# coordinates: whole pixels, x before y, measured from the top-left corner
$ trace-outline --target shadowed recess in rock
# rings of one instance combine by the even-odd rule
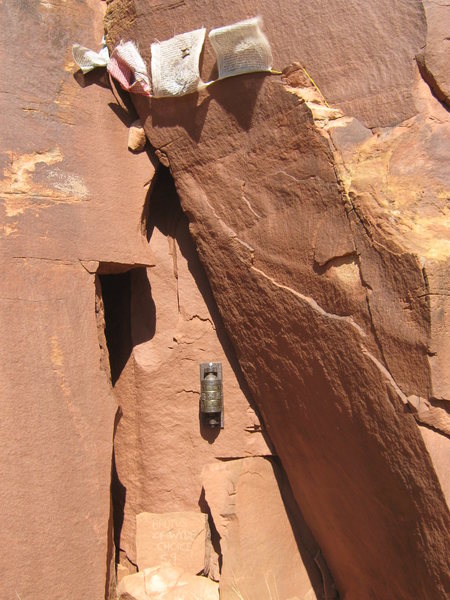
[[[132,346],[150,340],[153,336],[155,331],[156,309],[151,295],[151,291],[145,268],[137,268],[124,273],[99,275],[101,286],[105,316],[105,333],[109,355],[112,385],[114,386],[131,354]],[[131,277],[139,293],[138,297],[141,305],[140,310],[141,319],[139,326],[135,328],[132,343],[130,317],[130,295]]]
[[[135,336],[136,343],[142,343],[152,338],[154,334],[156,317],[155,306],[151,296],[151,292],[145,268],[137,268],[126,272],[97,275],[100,284],[97,288],[103,302],[105,336],[107,345],[111,380],[113,387],[119,378],[124,367],[129,359],[132,349],[131,325],[130,320],[130,282],[132,277],[139,292],[139,299],[142,317]],[[111,486],[112,536],[114,541],[115,555],[115,561],[119,563],[120,543],[120,537],[124,516],[124,508],[126,501],[126,489],[119,479],[116,467],[115,452],[113,447],[111,473]],[[121,407],[119,405],[114,422],[114,437],[122,415]],[[114,272],[114,265],[99,267]]]

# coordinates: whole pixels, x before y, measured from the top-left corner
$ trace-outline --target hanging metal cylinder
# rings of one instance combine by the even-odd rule
[[[200,381],[201,385],[200,406],[201,417],[208,426],[213,427],[224,427],[224,409],[223,396],[222,373],[222,364],[217,362],[200,363]]]

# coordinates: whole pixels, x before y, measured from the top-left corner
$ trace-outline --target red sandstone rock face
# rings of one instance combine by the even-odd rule
[[[220,582],[220,597],[225,599],[242,598],[289,598],[294,595],[309,600],[326,597],[331,599],[335,597],[335,590],[325,586],[317,562],[320,550],[314,543],[310,534],[300,522],[295,512],[290,512],[291,505],[285,495],[290,493],[283,481],[283,475],[277,464],[263,457],[252,457],[237,460],[212,463],[205,467],[202,476],[206,499],[219,535],[223,560]]]
[[[153,101],[135,99],[156,154],[171,168],[212,289],[241,366],[289,476],[296,498],[325,558],[318,561],[325,581],[328,564],[343,598],[444,598],[447,515],[442,492],[448,492],[448,439],[435,430],[417,426],[408,406],[414,407],[417,420],[447,432],[448,373],[445,229],[440,217],[446,192],[444,114],[418,82],[413,59],[425,45],[425,21],[421,2],[321,2],[302,4],[188,2],[165,5],[131,0],[113,0],[107,21],[111,43],[123,36],[138,40],[148,61],[150,42],[203,24],[210,28],[261,12],[274,52],[276,68],[300,59],[328,98],[351,116],[341,117],[299,101],[303,92],[285,87],[278,78],[255,75],[219,83],[203,96]],[[91,0],[86,4],[36,1],[3,4],[2,81],[9,85],[1,106],[5,124],[2,137],[0,194],[3,234],[1,424],[2,596],[39,599],[104,598],[112,552],[109,498],[113,421],[118,399],[123,415],[116,423],[116,467],[127,493],[120,541],[131,559],[134,555],[134,516],[141,511],[199,510],[200,472],[205,461],[270,453],[245,394],[246,390],[189,237],[186,222],[174,206],[155,223],[144,188],[154,171],[146,156],[127,153],[127,130],[113,112],[132,123],[110,91],[93,84],[81,89],[72,76],[71,41],[95,47],[103,33],[101,4]],[[210,445],[198,429],[198,362],[212,353],[225,364],[226,429]],[[108,382],[100,295],[96,299],[95,272],[110,273],[141,265],[149,268],[97,282],[97,293],[124,300],[109,306],[122,334],[129,337],[112,359],[115,398]],[[425,5],[430,19],[422,70],[439,98],[447,90],[440,43],[444,9],[431,2]],[[213,53],[207,44],[202,69],[206,80],[213,69]],[[267,532],[275,525],[267,512]],[[368,130],[402,123],[399,128]],[[102,81],[93,74],[84,83]]]
[[[441,270],[447,254],[441,249],[435,257],[424,255],[411,220],[398,224],[399,234],[392,233],[396,200],[390,200],[390,187],[377,189],[384,167],[363,165],[348,175],[337,147],[314,110],[274,77],[255,74],[217,83],[205,94],[170,100],[134,100],[150,141],[169,164],[202,261],[243,370],[292,485],[293,490],[344,598],[434,598],[444,595],[448,580],[444,533],[448,527],[448,512],[439,483],[408,403],[408,396],[433,397],[429,353],[431,339],[428,270],[436,259]],[[299,55],[309,45],[300,37],[302,18],[291,18],[292,6],[273,14],[270,2],[258,7],[265,18],[268,35],[281,66],[300,58],[319,84],[326,98],[341,105],[349,116],[364,118],[366,125],[395,125],[421,110],[412,62],[424,41],[423,13],[419,3],[403,4],[401,21],[391,5],[364,5],[364,16],[343,6],[348,30],[364,30],[365,23],[384,23],[376,35],[364,36],[364,47],[373,53],[371,62],[357,44],[350,49],[351,60],[345,60],[345,44],[333,43],[332,63],[314,63],[331,30],[338,36],[340,11],[324,22],[325,6],[316,4],[308,24],[313,24],[317,53]],[[162,6],[146,8],[136,1],[137,21],[123,30],[137,39],[147,60],[150,41],[172,36],[175,22],[185,31],[202,23],[208,27],[238,20],[257,7],[230,5],[188,3],[171,7],[170,20]],[[390,140],[401,135],[401,128],[373,134],[357,124],[347,132],[348,143],[367,144],[373,158],[391,156]],[[430,197],[419,203],[439,230],[439,219],[431,214],[433,202],[443,211],[442,196],[430,181]],[[394,183],[401,189],[408,181],[408,160],[397,153]],[[120,19],[115,18],[120,2],[115,0],[111,12],[110,43],[120,38]],[[373,77],[373,65],[387,64],[386,57],[396,57],[380,80]],[[387,42],[380,33],[390,21],[400,27]],[[212,54],[206,45],[203,69],[208,75]],[[433,119],[424,127],[412,127],[421,138]],[[379,196],[389,205],[383,212],[376,203]],[[439,159],[428,157],[431,168],[438,169]],[[413,133],[408,144],[419,147]]]
[[[204,571],[205,565],[205,552],[210,534],[208,527],[208,519],[205,513],[183,511],[185,512],[141,513],[136,517],[136,550],[137,564],[139,571],[168,562],[189,573],[194,574]]]
[[[118,478],[126,490],[123,523],[120,534],[120,547],[132,562],[136,562],[135,539],[136,515],[141,512],[201,511],[201,470],[213,459],[272,454],[262,435],[259,420],[245,396],[245,385],[212,295],[206,276],[197,256],[188,228],[188,222],[180,207],[173,184],[165,170],[157,179],[146,215],[150,247],[156,265],[145,272],[141,270],[131,274],[129,318],[130,355],[115,384],[115,393],[121,409],[115,436],[115,453]],[[223,366],[226,427],[222,430],[213,430],[201,425],[199,418],[200,381],[199,364],[210,360],[221,361]]]
[[[135,574],[127,576],[120,583],[117,590],[119,600],[192,600],[196,599],[219,600],[218,584],[204,577],[192,575],[179,568],[166,565],[152,568],[147,568]]]
[[[175,34],[197,28],[200,24],[208,29],[233,23],[238,20],[259,14],[263,17],[274,58],[274,68],[281,70],[292,62],[300,60],[325,94],[327,100],[344,108],[346,113],[356,116],[370,127],[394,124],[413,115],[415,110],[412,88],[414,80],[414,59],[425,44],[426,25],[422,3],[417,0],[402,0],[393,5],[391,1],[363,2],[356,0],[317,0],[313,3],[303,3],[286,0],[276,2],[248,0],[244,3],[232,0],[225,4],[216,1],[192,0],[179,5],[155,3],[144,0],[113,0],[109,4],[106,22],[110,41],[115,43],[121,38],[139,40],[142,55],[150,65],[150,42],[171,38]],[[202,58],[202,73],[204,81],[209,81],[217,72],[215,66],[215,55],[208,41]],[[182,122],[183,107],[179,114],[180,106],[193,107],[192,97],[180,103],[176,101],[156,101],[165,111],[175,109],[179,113],[172,118],[172,125]],[[198,130],[206,109],[205,105],[197,114],[195,121]],[[189,120],[191,132],[195,129]]]
[[[425,0],[423,2],[426,14],[427,26],[427,37],[425,49],[420,54],[418,58],[422,73],[424,77],[430,85],[436,97],[444,103],[448,107],[450,103],[450,68],[448,60],[449,43],[448,30],[448,24],[450,17],[450,8],[448,4],[439,2],[435,0]]]
[[[0,390],[2,405],[0,436],[2,483],[0,487],[2,574],[0,584],[0,597],[38,600],[103,599],[111,555],[110,490],[113,421],[117,405],[101,361],[95,309],[95,270],[99,264],[152,264],[146,239],[138,227],[147,189],[142,186],[154,173],[146,155],[132,156],[127,149],[127,130],[111,109],[121,110],[110,90],[92,84],[82,89],[74,78],[70,45],[75,39],[95,48],[102,36],[103,6],[97,2],[1,2],[2,41],[1,46],[2,91],[1,100],[2,128],[0,159],[0,207],[2,234],[1,327],[2,332]]]
[[[184,138],[165,147],[208,274],[240,359],[241,364],[301,506],[342,593],[351,598],[389,595],[405,599],[417,593],[430,598],[443,591],[444,564],[439,568],[440,576],[426,562],[433,556],[446,556],[441,536],[448,518],[440,490],[414,420],[405,411],[385,361],[407,355],[414,370],[404,372],[402,380],[409,383],[405,393],[428,394],[426,303],[419,297],[427,292],[417,263],[407,252],[399,256],[395,248],[377,253],[357,223],[355,241],[359,250],[336,264],[338,273],[349,271],[349,281],[339,275],[334,285],[313,264],[314,239],[322,222],[333,217],[336,238],[345,236],[348,223],[330,165],[332,157],[310,119],[306,107],[293,104],[284,91],[265,82],[258,97],[252,128],[247,133],[235,125],[226,145],[237,150],[214,162],[210,150],[215,147],[220,156],[225,144],[205,126],[195,153],[190,153]],[[381,295],[387,290],[388,316],[404,294],[413,289],[418,300],[411,306],[409,330],[402,320],[385,324],[382,342],[393,349],[385,360],[371,330],[364,289],[367,278],[359,274],[359,260],[363,250],[367,261],[361,265],[381,281],[367,284],[378,294],[378,322],[383,323]],[[211,101],[208,114],[212,125],[229,123],[233,117]],[[423,556],[424,570],[404,566],[404,555]],[[423,532],[418,538],[407,523],[414,521]],[[208,154],[207,164],[202,159],[203,147]],[[267,165],[261,168],[262,156],[267,156]],[[337,258],[330,252],[328,266]],[[376,573],[391,573],[385,580]],[[376,510],[375,497],[383,508]]]

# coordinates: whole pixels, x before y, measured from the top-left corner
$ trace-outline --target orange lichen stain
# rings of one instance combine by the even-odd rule
[[[77,70],[77,68],[73,60],[71,51],[68,47],[64,60],[64,64],[62,66],[62,77],[59,83],[57,92],[53,102],[56,108],[56,113],[55,117],[63,124],[73,126],[77,121],[75,113],[77,101],[75,94],[76,94],[76,89],[73,84],[72,74]]]
[[[5,174],[7,179],[9,177],[10,192],[17,193],[30,193],[33,184],[31,174],[35,172],[36,165],[43,162],[47,165],[51,165],[63,160],[63,156],[58,148],[43,152],[38,152],[30,154],[21,155],[17,155],[11,152],[9,153],[11,162],[9,173]]]
[[[75,63],[73,60],[69,60],[64,66],[64,71],[70,73],[71,73],[74,71],[75,67]]]
[[[387,133],[381,141],[375,137],[363,144],[352,160],[345,163],[348,189],[353,188],[363,204],[367,203],[380,214],[387,234],[402,242],[406,249],[428,259],[446,261],[450,255],[450,223],[448,201],[450,190],[444,187],[440,181],[430,177],[425,181],[420,173],[401,173],[394,174],[391,165],[398,138],[406,144],[407,140],[402,139],[403,130]],[[360,189],[371,190],[365,196],[358,193]]]
[[[14,222],[10,224],[5,224],[2,229],[5,236],[8,236],[17,233],[17,221]]]
[[[70,395],[70,390],[65,378],[64,372],[64,368],[63,355],[59,345],[57,336],[53,335],[51,338],[51,353],[50,357],[55,372],[57,376],[60,387],[64,394],[66,396]]]
[[[417,117],[410,120],[404,125],[391,128],[379,135],[373,135],[361,143],[355,144],[351,156],[345,158],[329,138],[329,131],[337,127],[345,127],[351,123],[351,119],[344,117],[331,122],[320,131],[328,140],[333,152],[338,176],[347,198],[355,197],[360,210],[367,210],[378,216],[377,225],[384,235],[394,240],[406,250],[414,253],[425,259],[436,261],[446,261],[450,255],[450,211],[449,207],[450,189],[435,175],[424,177],[421,167],[426,168],[427,162],[411,170],[407,156],[401,160],[396,156],[401,148],[414,147],[415,139],[421,139],[423,144],[422,155],[419,151],[412,162],[423,161],[426,154],[426,147],[424,142],[433,132],[432,126]],[[434,164],[430,158],[428,167]]]
[[[63,353],[59,345],[58,336],[55,334],[50,337],[51,350],[50,358],[58,383],[62,393],[62,398],[64,401],[69,415],[69,419],[79,439],[84,443],[85,433],[87,429],[86,421],[80,409],[74,401],[72,397],[73,393],[71,386],[66,377],[66,366]]]
[[[10,165],[3,171],[3,178],[0,182],[0,197],[4,202],[7,217],[13,217],[23,213],[27,209],[45,207],[57,202],[73,203],[78,202],[87,196],[88,192],[81,178],[75,175],[66,173],[59,169],[47,170],[46,175],[48,185],[34,181],[34,174],[38,165],[52,166],[63,161],[63,156],[59,148],[20,155],[9,151]]]
[[[52,336],[51,341],[52,349],[51,356],[51,360],[53,365],[58,368],[62,366],[63,362],[62,355],[61,351],[59,347],[58,341],[56,336]]]

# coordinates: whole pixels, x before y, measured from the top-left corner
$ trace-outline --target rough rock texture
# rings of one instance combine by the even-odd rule
[[[428,451],[432,459],[434,468],[438,477],[445,497],[449,506],[450,506],[450,441],[449,437],[443,435],[429,427],[420,426],[420,430]]]
[[[139,120],[135,120],[131,125],[129,129],[128,140],[128,148],[132,151],[137,153],[143,151],[145,147],[146,143],[146,139],[145,132]]]
[[[338,176],[357,218],[363,217],[365,230],[373,243],[374,250],[356,238],[355,245],[360,258],[361,278],[368,289],[367,301],[373,324],[388,370],[407,396],[422,389],[422,396],[441,399],[450,399],[448,366],[450,358],[450,339],[445,319],[448,311],[448,291],[445,286],[449,271],[450,235],[449,207],[446,198],[450,184],[450,179],[446,165],[446,150],[450,133],[450,122],[446,111],[430,97],[421,114],[403,123],[401,127],[392,128],[361,139],[356,133],[362,131],[356,121],[338,117],[328,122],[322,121],[324,135],[330,134]],[[409,267],[407,274],[411,291],[404,291],[400,302],[386,314],[384,307],[387,295],[401,291],[398,282],[383,279],[366,264],[379,262],[379,270],[388,262],[389,255],[383,245],[387,240],[392,247],[390,254],[396,253],[398,263],[403,262],[406,270],[408,260],[416,263]],[[413,341],[417,349],[405,356],[399,352],[398,343],[396,339]],[[411,281],[416,270],[417,283]],[[419,87],[418,95],[424,91]]]
[[[319,569],[313,559],[320,549],[311,546],[311,535],[303,530],[294,515],[287,512],[280,491],[279,482],[282,477],[277,465],[262,457],[248,458],[211,464],[205,467],[202,478],[206,499],[219,535],[223,563],[220,581],[220,597],[226,600],[241,596],[245,598],[288,598],[295,593],[300,598],[316,598],[313,587],[318,590],[317,598],[322,598],[322,581]],[[296,524],[292,529],[291,521]]]
[[[156,179],[145,215],[151,253],[156,265],[147,271],[136,270],[130,274],[129,305],[120,305],[121,321],[130,326],[125,332],[117,324],[116,335],[119,350],[129,338],[129,353],[118,366],[114,389],[121,410],[115,437],[115,459],[120,489],[126,488],[120,536],[117,543],[131,561],[136,562],[135,537],[136,515],[142,512],[199,511],[205,509],[201,501],[201,472],[204,465],[219,457],[235,457],[271,454],[262,434],[259,421],[245,396],[247,390],[189,233],[187,219],[183,214],[167,170],[163,169]],[[225,429],[215,430],[201,425],[199,417],[200,381],[199,364],[211,360],[222,361],[225,410]],[[118,359],[114,347],[110,346],[113,365]],[[116,292],[110,301],[118,302]]]
[[[95,272],[100,262],[105,270],[115,265],[153,264],[146,239],[138,227],[147,189],[142,186],[154,173],[146,155],[134,156],[127,151],[127,130],[114,111],[128,120],[109,89],[91,84],[82,89],[73,76],[70,43],[77,40],[95,48],[103,35],[101,2],[42,2],[33,1],[0,3],[2,30],[0,48],[2,134],[0,156],[1,287],[0,298],[0,392],[2,411],[0,422],[1,518],[0,526],[2,575],[0,579],[0,596],[5,599],[62,600],[104,597],[112,551],[110,525],[110,489],[113,422],[117,406],[101,360],[95,308]]]
[[[412,89],[414,81],[414,58],[424,46],[426,37],[426,23],[422,3],[418,0],[380,0],[368,2],[359,0],[321,0],[305,3],[282,0],[278,2],[250,0],[245,1],[231,0],[226,3],[208,0],[192,0],[181,3],[150,3],[146,0],[111,0],[106,20],[109,43],[116,43],[120,38],[138,40],[143,58],[150,64],[150,43],[156,39],[165,40],[176,34],[198,28],[199,24],[209,29],[229,24],[242,19],[259,14],[263,17],[274,59],[274,68],[280,70],[296,59],[303,64],[321,89],[326,91],[327,100],[344,108],[345,112],[361,119],[369,127],[391,125],[411,116],[415,111]],[[154,102],[165,112],[174,111],[170,118],[173,126],[182,122],[184,112],[196,105],[192,96],[184,101],[158,99]],[[203,81],[209,81],[216,76],[215,54],[208,41],[203,54],[201,70]],[[189,125],[189,130],[197,137],[208,106],[204,105]],[[243,111],[240,119],[249,119],[248,115]],[[184,105],[181,114],[176,110]],[[168,123],[162,119],[161,125]]]
[[[127,151],[127,128],[137,116],[101,73],[76,78],[69,45],[75,40],[96,49],[103,32],[103,5],[96,0],[29,0],[0,2],[2,33],[0,62],[2,131],[0,155],[1,298],[0,448],[2,480],[0,488],[2,559],[1,597],[28,600],[107,597],[113,555],[109,490],[114,415],[118,404],[113,482],[116,539],[135,560],[134,518],[141,511],[208,510],[201,492],[201,466],[216,459],[270,454],[247,390],[247,381],[288,474],[296,498],[321,552],[313,555],[325,583],[328,565],[343,598],[437,599],[449,594],[446,539],[448,516],[443,493],[447,493],[448,413],[448,249],[444,227],[448,181],[445,176],[445,113],[418,75],[414,58],[436,97],[445,103],[448,92],[443,44],[447,44],[445,3],[413,0],[322,0],[312,3],[197,0],[165,3],[140,0],[112,0],[107,19],[110,45],[123,37],[137,40],[148,63],[150,43],[199,26],[217,26],[262,13],[278,69],[300,60],[330,102],[344,112],[329,112],[314,92],[293,72],[282,79],[255,74],[217,83],[200,96],[152,101],[134,98],[156,157],[171,169],[207,275],[200,268],[187,225],[164,182],[147,187],[155,172],[146,154],[133,155]],[[224,363],[226,428],[216,437],[198,427],[198,362],[212,357]],[[214,74],[213,51],[207,42],[201,73],[206,81]],[[105,327],[115,394],[110,389]],[[217,599],[217,585],[202,578],[200,585],[209,587]],[[223,323],[237,352],[238,365]]]
[[[179,99],[155,100],[133,99],[152,145],[170,168],[213,291],[242,368],[291,483],[296,498],[330,568],[340,594],[349,599],[394,597],[399,599],[443,597],[448,591],[449,580],[446,541],[449,517],[442,490],[409,404],[408,396],[433,400],[432,373],[429,358],[433,330],[428,273],[436,267],[440,274],[447,260],[446,247],[437,245],[432,256],[423,255],[421,237],[406,220],[394,228],[398,200],[390,198],[390,188],[374,189],[385,176],[385,162],[394,157],[393,183],[407,190],[412,163],[393,154],[417,150],[416,169],[423,182],[432,177],[421,195],[413,178],[414,198],[405,193],[406,213],[411,206],[412,222],[420,224],[414,212],[419,207],[429,214],[429,227],[439,239],[445,198],[435,173],[440,169],[439,144],[426,162],[421,146],[430,134],[439,139],[444,125],[424,105],[434,101],[418,91],[414,59],[426,37],[421,3],[315,3],[308,6],[259,4],[276,58],[275,65],[282,67],[298,59],[314,77],[328,102],[338,103],[348,118],[362,118],[365,126],[400,125],[385,131],[365,131],[362,124],[354,124],[353,134],[370,152],[355,176],[345,179],[331,134],[323,128],[323,104],[316,108],[296,96],[296,84],[258,73],[216,83],[208,92]],[[111,44],[127,31],[146,50],[152,40],[173,36],[175,22],[182,30],[229,23],[256,11],[256,5],[185,2],[167,7],[135,1],[137,20],[117,18],[122,0],[113,1],[107,21]],[[395,141],[411,128],[406,147],[395,148]],[[211,68],[211,49],[206,45],[203,72]],[[344,41],[338,23],[343,14],[346,22]],[[387,30],[392,22],[396,33]]]
[[[426,45],[423,51],[418,55],[418,63],[421,69],[422,74],[432,89],[436,97],[449,107],[450,105],[450,66],[448,58],[450,47],[450,41],[448,25],[450,20],[450,6],[447,1],[442,2],[438,0],[424,0],[423,4],[426,12],[427,30],[427,34]]]
[[[140,571],[148,567],[152,567],[168,562],[174,566],[194,575],[203,571],[205,566],[206,543],[210,536],[206,513],[184,512],[160,513],[140,513],[136,518],[136,549],[137,565]]]
[[[204,577],[193,575],[168,564],[145,569],[135,574],[124,577],[117,589],[119,600],[219,600],[218,584]]]

